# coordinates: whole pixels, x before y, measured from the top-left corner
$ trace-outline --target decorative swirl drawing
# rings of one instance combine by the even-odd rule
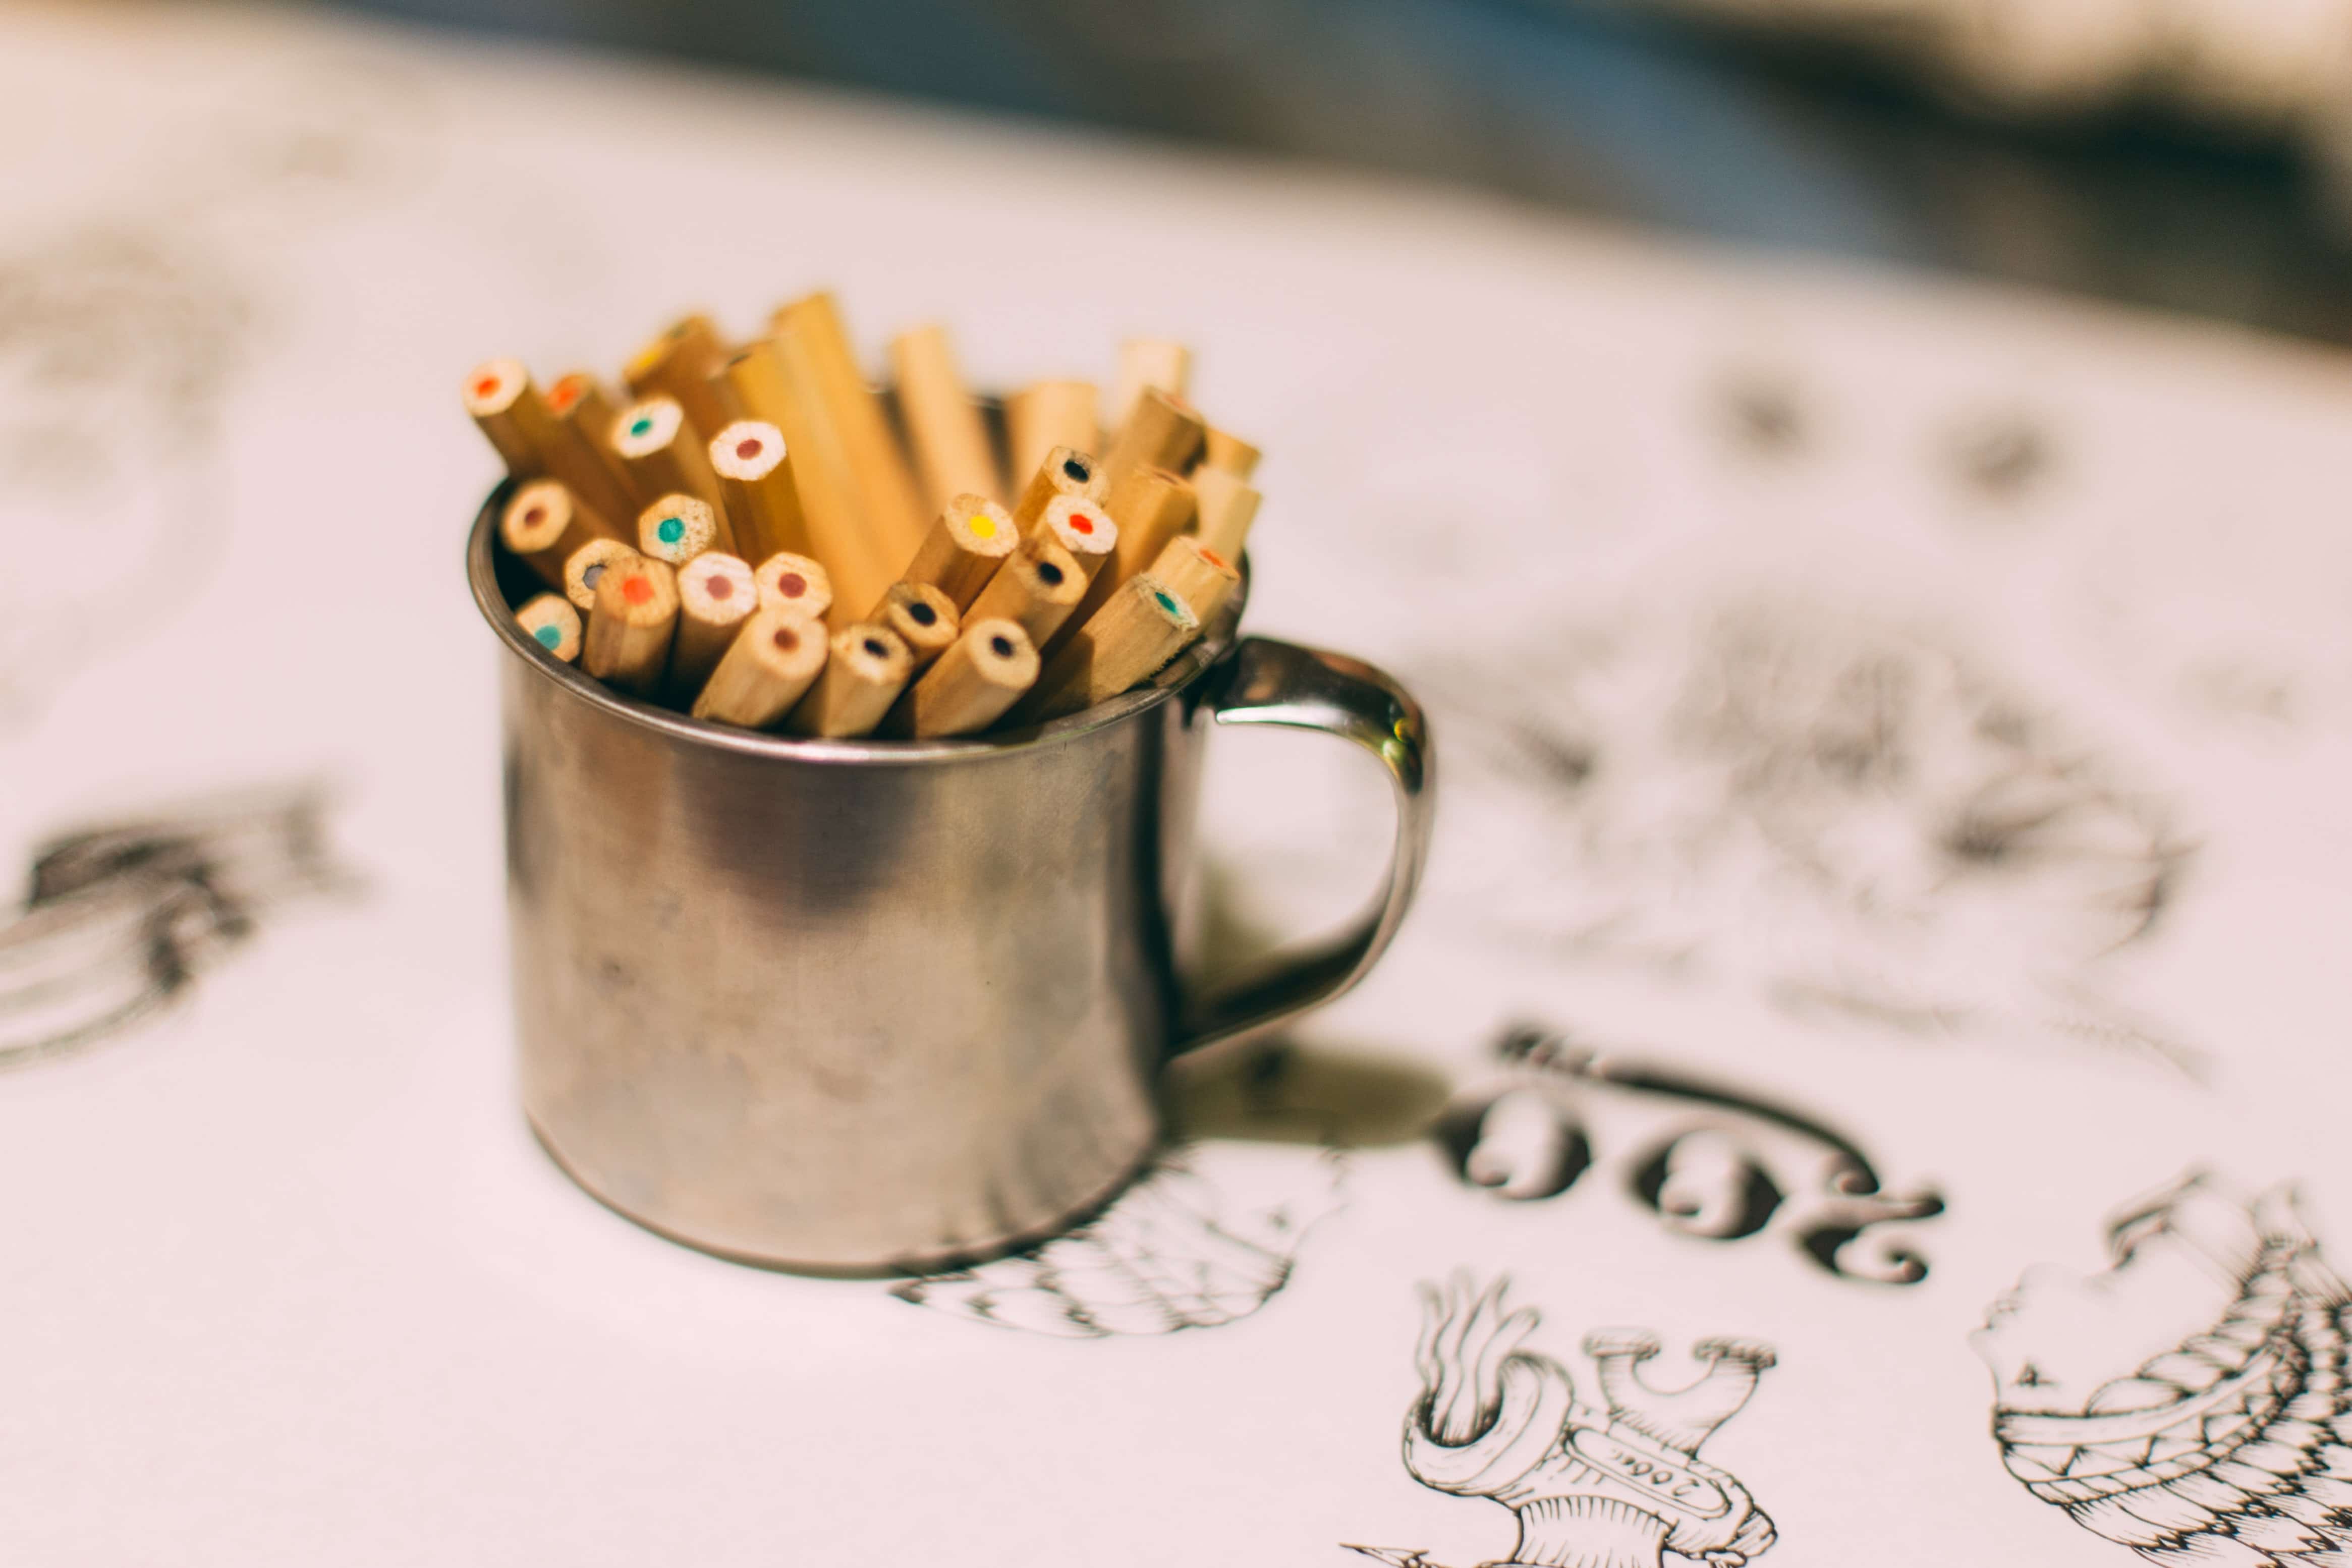
[[[1673,1232],[1728,1244],[1768,1233],[1781,1235],[1815,1266],[1840,1279],[1906,1286],[1927,1278],[1927,1261],[1906,1240],[1884,1228],[1940,1215],[1945,1203],[1932,1188],[1889,1194],[1874,1163],[1851,1139],[1816,1119],[1769,1100],[1576,1043],[1551,1030],[1523,1026],[1507,1032],[1497,1047],[1503,1072],[1460,1093],[1439,1121],[1435,1135],[1460,1180],[1518,1202],[1548,1201],[1568,1193],[1597,1161],[1594,1126],[1608,1128],[1608,1142],[1628,1151],[1618,1163],[1625,1192]]]

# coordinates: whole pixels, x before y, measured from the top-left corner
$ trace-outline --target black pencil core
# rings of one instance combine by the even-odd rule
[[[990,647],[993,654],[1000,658],[1009,658],[1013,655],[1013,646],[1007,637],[997,636],[991,638]]]
[[[936,611],[928,603],[917,601],[908,605],[908,615],[918,626],[929,626],[935,624],[938,618]]]
[[[1066,477],[1076,482],[1084,483],[1091,478],[1090,469],[1078,458],[1073,458],[1066,459],[1062,466]]]
[[[1037,565],[1037,574],[1041,582],[1049,586],[1058,586],[1065,581],[1065,574],[1058,565],[1050,562],[1043,562]]]
[[[888,648],[877,639],[868,637],[863,644],[863,649],[870,658],[880,659],[887,657]]]

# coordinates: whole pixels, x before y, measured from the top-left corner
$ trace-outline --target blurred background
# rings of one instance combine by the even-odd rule
[[[350,6],[458,28],[659,54],[1139,133],[1467,184],[1539,205],[1763,247],[1876,258],[2206,315],[2337,342],[2352,331],[2352,0],[345,0]]]

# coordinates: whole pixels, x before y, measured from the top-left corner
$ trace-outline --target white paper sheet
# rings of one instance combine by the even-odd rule
[[[0,856],[236,785],[323,780],[331,847],[314,859],[180,833],[158,876],[245,896],[183,905],[194,975],[136,1024],[0,1079],[0,1555],[23,1563],[1630,1563],[1666,1551],[1780,1563],[2320,1563],[2351,1539],[2352,1455],[2334,1427],[2352,1169],[2340,1142],[2352,724],[2352,543],[2335,520],[2352,387],[2341,358],[2203,328],[1892,278],[1691,254],[1464,196],[1029,131],[740,80],[444,44],[268,14],[28,11],[0,18],[0,511],[13,552],[0,641]],[[1266,449],[1253,629],[1324,642],[1391,667],[1430,699],[1444,763],[1442,825],[1424,904],[1376,977],[1254,1068],[1181,1068],[1173,1099],[1198,1141],[1094,1226],[1031,1257],[906,1286],[804,1280],[725,1265],[644,1234],[582,1195],[539,1152],[516,1110],[504,1014],[491,647],[463,592],[458,545],[495,465],[457,407],[457,375],[488,353],[610,365],[669,310],[701,303],[738,324],[811,285],[835,285],[869,350],[889,323],[946,316],[977,381],[1095,371],[1122,333],[1163,331],[1198,345],[1198,400]],[[1243,914],[1276,931],[1334,919],[1373,884],[1386,805],[1371,769],[1307,737],[1222,740],[1206,812]]]

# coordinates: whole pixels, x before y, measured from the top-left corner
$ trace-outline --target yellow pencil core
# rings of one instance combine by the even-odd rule
[[[968,526],[973,536],[983,541],[992,539],[997,531],[992,520],[983,514],[974,514],[969,520]]]

